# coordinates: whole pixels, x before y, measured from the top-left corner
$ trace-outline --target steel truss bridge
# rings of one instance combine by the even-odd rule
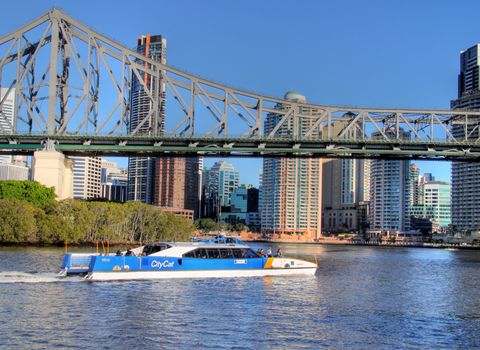
[[[151,59],[97,32],[57,9],[53,9],[36,20],[7,35],[0,38],[0,86],[2,90],[0,122],[0,153],[17,154],[29,154],[45,148],[58,150],[68,155],[155,156],[163,155],[180,156],[200,155],[204,156],[317,157],[342,157],[465,160],[478,160],[480,156],[480,112],[471,110],[430,110],[363,108],[316,105],[264,96],[214,82]],[[149,108],[135,123],[131,123],[131,96],[133,83],[139,84]],[[11,98],[12,118],[5,111]],[[162,111],[166,103],[166,118]],[[268,118],[270,122],[268,129],[265,122]]]

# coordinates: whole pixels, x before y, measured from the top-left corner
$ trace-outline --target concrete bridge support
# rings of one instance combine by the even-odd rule
[[[73,161],[69,159],[61,152],[46,150],[34,152],[34,155],[32,165],[32,179],[48,187],[54,187],[57,198],[57,200],[60,200],[73,197],[73,174],[72,169]]]

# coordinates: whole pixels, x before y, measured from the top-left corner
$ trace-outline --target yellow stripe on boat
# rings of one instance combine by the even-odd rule
[[[269,257],[266,262],[264,266],[264,269],[267,269],[272,268],[272,264],[274,260],[274,258],[270,257]]]

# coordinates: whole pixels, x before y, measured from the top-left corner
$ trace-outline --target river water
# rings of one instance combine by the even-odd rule
[[[359,247],[300,245],[282,245],[284,254],[312,258],[316,256],[320,265],[316,277],[295,277],[212,279],[88,283],[76,278],[58,280],[55,276],[63,253],[61,249],[41,248],[0,248],[0,348],[13,349],[142,349],[293,349],[346,348],[367,349],[452,348],[467,349],[480,348],[480,251],[457,251],[411,248]]]

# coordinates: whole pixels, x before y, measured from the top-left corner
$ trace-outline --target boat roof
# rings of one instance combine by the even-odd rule
[[[165,256],[180,257],[184,254],[195,249],[200,248],[210,249],[221,248],[239,249],[241,248],[245,249],[249,247],[238,239],[230,243],[224,243],[223,240],[217,240],[203,240],[191,242],[166,242],[156,244],[158,245],[162,245],[164,244],[169,246],[169,248],[160,250],[160,251],[150,254],[149,256]]]

